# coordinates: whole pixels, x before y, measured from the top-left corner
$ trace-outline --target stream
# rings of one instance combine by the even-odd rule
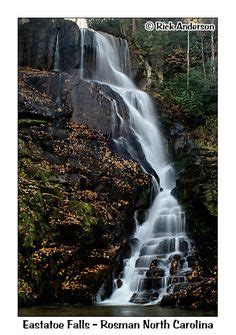
[[[162,307],[153,305],[147,306],[138,305],[108,306],[98,306],[76,305],[53,305],[51,306],[37,306],[21,308],[19,310],[19,316],[23,316],[32,317],[37,316],[44,317],[54,317],[52,316],[63,317],[71,316],[78,317],[102,317],[106,316],[115,317],[183,317],[206,317],[217,316],[217,310],[194,310],[177,307],[172,308],[168,307]]]

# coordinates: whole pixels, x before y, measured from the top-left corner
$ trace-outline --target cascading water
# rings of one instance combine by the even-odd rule
[[[171,195],[171,191],[175,186],[175,173],[172,165],[168,162],[164,147],[161,133],[158,126],[156,112],[151,99],[145,92],[139,90],[129,77],[131,72],[129,52],[127,41],[110,35],[86,29],[81,29],[81,56],[80,77],[85,80],[98,82],[104,84],[109,85],[112,90],[119,94],[127,106],[129,113],[129,119],[124,121],[119,113],[116,102],[111,98],[111,110],[119,123],[120,134],[114,140],[117,146],[124,147],[134,159],[138,159],[133,144],[125,134],[131,134],[139,144],[147,161],[160,180],[160,186],[153,175],[154,198],[150,208],[147,213],[145,222],[140,224],[135,217],[136,229],[134,237],[137,242],[134,247],[131,258],[127,259],[121,278],[118,278],[120,284],[115,289],[111,297],[104,302],[115,305],[131,303],[144,303],[157,302],[172,288],[175,283],[187,281],[185,275],[189,270],[186,258],[191,251],[191,243],[186,234],[185,225],[185,215],[175,198]],[[93,67],[92,72],[85,68],[85,62],[86,53],[84,49],[87,34],[93,34]]]
[[[56,72],[60,72],[60,61],[59,46],[59,34],[57,31],[56,40],[56,44],[54,58],[54,66],[53,71]]]
[[[56,39],[56,43],[54,55],[54,64],[53,71],[57,73],[58,73],[58,77],[57,88],[58,86],[57,92],[57,96],[56,101],[55,101],[57,105],[60,105],[61,101],[61,91],[62,77],[60,67],[60,60],[59,43],[59,32],[57,31]],[[50,85],[48,85],[48,88],[50,88]]]

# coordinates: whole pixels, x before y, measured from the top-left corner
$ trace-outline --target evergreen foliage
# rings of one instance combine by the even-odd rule
[[[87,19],[88,25],[91,29],[93,29],[97,31],[100,31],[111,34],[117,37],[123,36],[122,35],[121,30],[120,19],[116,18],[89,18],[91,19]]]
[[[190,31],[189,36],[190,61],[189,78],[187,72],[187,31],[146,31],[144,27],[145,21],[162,21],[167,23],[171,21],[175,23],[179,21],[186,23],[192,22],[199,23],[213,23],[211,18],[192,19],[190,18],[175,18],[147,19],[143,18],[131,19],[97,18],[88,20],[89,27],[109,33],[118,36],[123,35],[128,41],[132,50],[135,46],[139,53],[152,67],[152,84],[150,88],[152,94],[158,93],[164,101],[175,106],[184,112],[194,127],[205,123],[208,118],[217,114],[217,71],[216,67],[217,49],[217,23],[215,19],[216,30],[213,34],[214,63],[212,63],[212,31]],[[162,72],[163,80],[158,79],[158,73]]]

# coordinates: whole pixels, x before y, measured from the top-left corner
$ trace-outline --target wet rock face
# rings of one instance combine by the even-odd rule
[[[113,91],[109,86],[96,83],[89,83],[79,79],[77,76],[70,75],[65,72],[61,73],[57,73],[46,71],[40,71],[30,68],[20,68],[19,79],[21,86],[21,90],[19,93],[19,112],[21,118],[26,117],[41,119],[53,120],[57,119],[57,123],[64,117],[71,118],[74,122],[86,124],[91,128],[100,131],[105,135],[114,138],[121,133],[117,118],[111,104],[111,100],[116,100],[116,105],[119,112],[123,119],[127,121],[128,115],[128,111],[123,101],[116,92]]]
[[[60,66],[60,71],[69,71],[79,66],[80,60],[79,38],[80,34],[78,26],[72,21],[61,19],[32,19],[32,18],[25,21],[19,20],[19,37],[18,44],[19,66],[28,66],[40,69],[54,69],[56,42],[58,34],[59,44]]]
[[[59,65],[61,71],[65,71],[69,72],[74,69],[79,67],[80,63],[80,47],[79,43],[80,33],[79,27],[73,22],[65,20],[60,20],[58,23],[56,19],[59,48],[59,57],[60,61]]]
[[[37,68],[46,69],[53,68],[54,57],[54,53],[56,38],[56,27],[53,23],[52,20],[46,19],[39,20],[35,19],[31,19],[26,22],[19,22],[19,42],[18,46],[19,64],[21,66],[33,66]]]
[[[104,134],[116,138],[120,132],[120,123],[117,116],[111,101],[116,101],[116,105],[119,111],[120,116],[126,121],[128,117],[128,111],[126,106],[120,96],[115,92],[108,86],[103,84],[95,83],[89,83],[79,79],[80,78],[74,78],[73,81],[71,94],[71,98],[73,109],[72,120],[76,122],[84,123],[89,125],[89,127],[99,130]]]

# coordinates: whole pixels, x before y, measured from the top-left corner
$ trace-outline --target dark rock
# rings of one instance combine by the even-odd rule
[[[216,278],[208,278],[196,283],[180,283],[174,286],[173,293],[168,294],[164,296],[159,304],[161,306],[182,306],[189,307],[193,309],[200,308],[215,308],[216,306],[217,291],[216,282]]]
[[[189,237],[195,241],[196,246],[199,251],[203,267],[206,275],[211,275],[212,272],[217,263],[217,237],[216,194],[216,167],[214,161],[210,162],[202,156],[201,159],[201,164],[195,164],[195,161],[188,165],[177,178],[176,185],[175,196],[180,200],[184,207],[186,212],[186,221],[188,224],[187,228]]]
[[[69,72],[76,68],[80,65],[80,43],[79,45],[80,32],[79,28],[76,23],[68,20],[56,20],[58,37],[59,37],[59,52],[60,66],[60,70]]]
[[[136,250],[138,245],[140,244],[140,240],[137,238],[131,238],[129,241],[129,243],[131,247],[131,249]]]
[[[172,276],[169,276],[167,279],[167,284],[168,286],[171,285],[179,283],[186,282],[186,278],[185,280],[184,276],[181,276],[176,275]]]
[[[184,253],[185,254],[187,253],[189,249],[189,245],[188,241],[183,238],[184,239],[180,239],[179,244],[179,248],[180,252]]]
[[[153,276],[153,272],[151,270],[147,270],[146,273],[146,277],[148,278]]]
[[[23,24],[19,20],[19,27],[18,52],[19,66],[28,66],[37,68],[42,69],[48,69],[53,68],[54,60],[54,51],[55,47],[57,30],[55,25],[51,19],[42,19],[38,20],[34,19],[29,19],[29,21]]]
[[[146,277],[150,277],[155,278],[164,277],[165,273],[165,270],[163,269],[158,268],[156,269],[152,269],[152,270],[150,269],[146,271]]]
[[[44,18],[36,19],[31,18],[26,22],[19,21],[19,38],[18,42],[19,66],[28,66],[40,69],[52,70],[54,67],[55,57],[56,39],[58,33],[59,41],[60,69],[62,71],[69,71],[77,67],[80,63],[79,28],[74,22],[62,19],[48,19]]]
[[[132,159],[140,163],[145,171],[150,174],[155,178],[158,183],[160,183],[160,181],[159,177],[156,172],[151,166],[146,159],[140,144],[136,137],[135,137],[133,133],[124,133],[125,134],[125,138],[120,142],[120,141],[114,145],[114,148],[116,152],[117,152],[124,157],[128,159]],[[129,150],[130,144],[132,147],[132,152],[131,154]],[[118,132],[118,134],[122,134],[122,133]],[[118,123],[119,125],[119,120]]]
[[[150,301],[157,300],[159,296],[158,292],[157,292],[153,290],[149,290],[151,291],[139,292],[134,293],[129,301],[130,302],[140,304],[146,304],[150,302]]]
[[[146,213],[144,209],[138,209],[136,212],[136,218],[137,220],[140,224],[144,222],[145,220]]]
[[[138,293],[134,293],[130,299],[129,302],[132,302],[130,303],[134,302],[135,299],[138,295]]]
[[[118,134],[116,134],[117,130],[113,129],[113,117],[114,117],[111,103],[111,99],[115,99],[117,103],[119,109],[119,113],[123,118],[127,120],[128,116],[128,112],[127,108],[124,103],[120,97],[116,92],[112,91],[110,87],[106,85],[97,83],[89,83],[76,78],[72,86],[71,97],[73,109],[73,113],[72,117],[73,121],[79,122],[87,124],[91,128],[99,130],[104,134],[115,138]],[[122,134],[118,131],[120,136]],[[88,96],[90,97],[88,100]]]
[[[145,277],[147,278],[142,278],[139,280],[138,291],[154,290],[157,290],[161,288],[163,283],[161,278],[149,277]]]
[[[174,255],[172,258],[171,264],[170,267],[170,273],[171,275],[175,274],[181,269],[181,265],[180,261],[181,259],[180,255],[176,254],[178,255]]]
[[[70,103],[67,97],[69,93],[69,88],[67,84],[68,76],[63,74],[57,75],[59,74],[43,71],[41,72],[37,70],[28,68],[19,68],[19,81],[22,88],[19,92],[18,100],[19,110],[19,119],[31,119],[53,121],[55,130],[59,125],[64,122],[70,117],[71,113]],[[60,100],[60,104],[58,106],[58,99]]]
[[[152,260],[152,261],[150,265],[150,269],[156,269],[158,265],[158,261],[159,260],[156,259]]]
[[[123,283],[123,282],[119,277],[119,280],[118,278],[116,282],[117,288],[118,288],[122,287]]]

